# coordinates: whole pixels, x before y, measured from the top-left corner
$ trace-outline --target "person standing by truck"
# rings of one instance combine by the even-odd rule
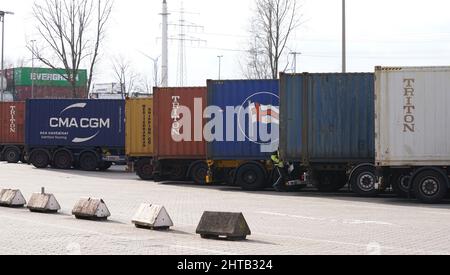
[[[274,166],[274,172],[276,176],[276,181],[273,186],[274,189],[278,192],[283,192],[287,191],[286,187],[286,183],[288,176],[286,172],[285,166],[283,161],[281,160],[279,151],[275,151],[277,152],[273,152],[271,156],[271,160]]]

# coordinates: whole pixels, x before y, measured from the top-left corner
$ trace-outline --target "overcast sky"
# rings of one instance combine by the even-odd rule
[[[370,71],[377,65],[450,65],[450,0],[430,0],[426,1],[412,0],[347,0],[348,11],[348,69],[355,72]],[[204,29],[190,29],[190,36],[208,41],[205,43],[187,43],[186,51],[187,77],[188,85],[205,85],[205,79],[216,79],[218,75],[218,55],[223,55],[222,78],[243,78],[241,69],[249,37],[248,32],[254,0],[184,0],[184,7],[189,13],[185,15],[188,21],[204,26]],[[135,70],[143,74],[151,75],[153,65],[142,53],[156,57],[160,56],[161,18],[161,0],[116,0],[113,16],[109,26],[107,39],[103,45],[102,58],[96,78],[96,82],[112,82],[111,57],[122,55],[131,61]],[[299,28],[289,43],[289,50],[303,52],[298,61],[298,72],[338,72],[342,66],[340,57],[341,49],[341,0],[297,0],[303,4],[301,11],[305,23]],[[0,0],[0,10],[7,10],[15,12],[15,16],[8,16],[6,20],[5,55],[10,61],[26,56],[32,57],[25,47],[27,40],[40,39],[34,36],[34,20],[31,15],[31,8],[34,0]],[[175,85],[177,81],[178,42],[171,42],[170,53],[170,84]],[[168,0],[171,16],[169,21],[175,23],[179,20],[180,0]],[[170,34],[175,37],[178,31],[175,27],[169,27]]]

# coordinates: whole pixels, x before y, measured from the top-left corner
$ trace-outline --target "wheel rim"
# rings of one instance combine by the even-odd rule
[[[358,178],[358,185],[361,190],[366,191],[371,191],[375,189],[375,176],[371,173],[363,173],[365,174],[361,174]]]
[[[37,165],[38,166],[46,166],[44,165],[48,163],[48,157],[43,153],[37,153],[35,157],[35,162]]]
[[[97,162],[94,156],[90,155],[83,156],[81,164],[84,169],[87,170],[95,170],[97,166]]]
[[[255,183],[257,179],[257,175],[253,171],[249,171],[245,173],[243,177],[245,183],[249,184],[253,184]]]
[[[18,157],[17,158],[17,153],[15,151],[11,150],[9,151],[8,151],[6,155],[7,155],[7,160],[10,161],[15,161]]]
[[[149,164],[145,164],[147,165],[143,165],[142,170],[142,171],[144,174],[145,175],[149,176],[153,174],[153,166]]]
[[[57,156],[56,166],[59,168],[66,168],[70,167],[71,161],[71,160],[70,156],[66,153],[59,153]]]
[[[440,191],[440,187],[439,180],[433,177],[434,178],[428,178],[424,180],[421,184],[421,185],[420,189],[423,194],[430,197],[435,195]]]
[[[196,181],[201,182],[206,181],[207,171],[208,170],[203,167],[199,168],[198,168],[194,174],[194,176],[196,180]]]

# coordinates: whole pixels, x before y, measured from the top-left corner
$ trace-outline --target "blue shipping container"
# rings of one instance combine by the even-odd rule
[[[207,151],[208,159],[213,160],[261,160],[268,159],[273,151],[278,150],[279,138],[279,85],[277,80],[227,80],[225,81],[208,81],[208,105],[211,112],[210,119],[204,130],[211,129],[212,137],[207,139]]]
[[[280,95],[281,99],[280,113],[280,146],[282,158],[286,160],[302,162],[306,165],[310,163],[356,163],[368,161],[374,162],[375,151],[374,134],[375,136],[374,74],[370,73],[356,74],[282,74],[281,79]]]
[[[90,147],[117,148],[125,147],[125,100],[53,100],[28,100],[26,108],[26,136],[25,141],[27,146],[31,147],[46,146],[60,146],[81,148]]]

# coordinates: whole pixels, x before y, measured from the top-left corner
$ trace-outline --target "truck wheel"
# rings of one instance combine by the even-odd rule
[[[112,162],[108,162],[105,161],[101,162],[101,163],[98,168],[101,171],[106,171],[112,167],[113,163]]]
[[[317,189],[321,192],[334,192],[338,191],[343,188],[346,184],[346,179],[345,174],[341,173],[324,173],[318,177],[319,185],[318,183]]]
[[[58,151],[54,156],[54,166],[56,169],[67,170],[72,168],[73,157],[72,157],[71,153],[70,153],[66,151]]]
[[[4,155],[5,159],[8,163],[17,163],[20,161],[21,155],[20,157],[20,152],[18,149],[14,148],[10,148],[6,150]]]
[[[206,178],[208,174],[208,166],[207,164],[203,162],[199,162],[192,167],[190,175],[195,184],[202,185],[206,185]]]
[[[38,150],[31,153],[30,163],[34,166],[39,169],[43,169],[48,167],[50,163],[50,159],[48,153],[42,150]]]
[[[376,182],[377,180],[375,174],[375,168],[367,166],[368,167],[362,167],[356,170],[353,175],[350,181],[351,185],[352,191],[361,196],[366,197],[372,197],[377,195],[378,191],[376,188]]]
[[[395,175],[394,174],[392,185],[392,187],[394,191],[399,197],[403,198],[407,198],[410,196],[411,184],[411,175],[409,174],[404,174],[400,173]]]
[[[169,167],[170,171],[169,175],[169,179],[173,181],[184,181],[186,178],[186,167],[183,165],[174,165]]]
[[[96,171],[98,166],[98,159],[97,155],[91,152],[86,152],[88,153],[83,153],[80,158],[80,166],[81,170],[86,171]]]
[[[261,167],[255,164],[246,164],[238,169],[237,178],[237,185],[241,187],[243,190],[250,191],[256,191],[264,189],[266,186],[266,181],[265,177],[264,172]]]
[[[136,173],[139,177],[141,179],[146,181],[148,180],[152,180],[153,178],[154,167],[153,166],[150,159],[140,159],[136,164]]]
[[[447,181],[439,172],[431,170],[426,170],[417,175],[413,182],[413,190],[414,194],[420,201],[424,203],[431,204],[439,203],[443,200],[447,193],[448,189]]]

